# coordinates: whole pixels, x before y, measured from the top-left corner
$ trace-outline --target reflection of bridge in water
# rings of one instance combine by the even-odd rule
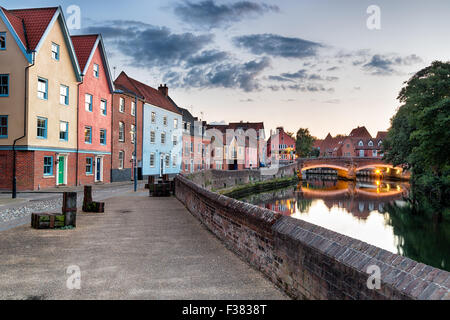
[[[328,168],[336,170],[338,174],[338,176],[353,180],[355,180],[357,173],[366,170],[373,169],[381,175],[405,179],[409,179],[409,174],[403,171],[402,167],[396,167],[391,164],[385,163],[382,159],[378,158],[348,157],[322,157],[320,158],[302,158],[297,160],[297,168],[299,171],[299,177],[301,178],[304,172],[312,169],[321,168]]]
[[[407,194],[408,190],[407,186],[395,183],[376,181],[374,185],[369,185],[358,182],[350,182],[338,180],[332,181],[305,181],[297,186],[296,190],[282,191],[274,196],[273,201],[266,202],[265,207],[286,215],[291,215],[296,212],[307,213],[314,200],[322,200],[328,209],[337,208],[345,209],[348,212],[361,219],[365,219],[369,216],[371,212],[376,210],[383,213],[387,204],[400,199]]]

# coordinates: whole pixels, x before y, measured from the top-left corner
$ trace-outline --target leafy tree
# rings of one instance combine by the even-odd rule
[[[300,157],[305,157],[310,156],[313,149],[313,145],[315,140],[315,138],[310,134],[308,129],[301,128],[297,131],[296,138],[296,154]]]
[[[431,201],[433,209],[439,208],[441,214],[449,207],[450,191],[450,149],[448,145],[450,137],[450,62],[435,61],[429,66],[421,70],[406,82],[399,95],[398,99],[402,104],[391,120],[391,126],[383,146],[386,160],[396,165],[403,165],[407,170],[411,170],[414,202]]]

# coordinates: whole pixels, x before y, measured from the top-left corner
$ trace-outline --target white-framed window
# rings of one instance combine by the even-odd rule
[[[135,116],[136,112],[136,104],[133,100],[131,103],[131,115],[134,116]]]
[[[359,157],[364,157],[364,150],[359,150]]]
[[[53,59],[59,61],[60,57],[60,46],[58,44],[54,43],[52,43],[51,47],[51,51],[52,57]]]
[[[101,113],[104,117],[105,116],[107,115],[107,101],[103,99],[102,99],[100,103],[100,107]]]
[[[174,129],[178,129],[178,119],[175,118],[174,121]]]
[[[153,112],[151,114],[151,123],[156,123],[156,114],[157,113]]]
[[[155,140],[155,138],[156,134],[155,136],[155,131],[151,131],[150,134],[150,141],[151,143],[155,143],[156,138]]]
[[[170,167],[170,157],[169,155],[165,155],[165,167]]]
[[[123,169],[124,167],[124,153],[125,155],[124,151],[119,151],[118,158],[119,156],[119,169]]]
[[[47,80],[42,78],[38,78],[38,92],[37,94],[39,99],[47,100],[48,96],[48,82]]]
[[[364,147],[364,144],[362,140],[360,142],[359,140],[358,146],[362,147],[363,145]]]
[[[186,124],[186,130],[189,131],[190,131],[190,124],[188,121]]]
[[[150,156],[150,167],[153,168],[155,167],[155,153],[151,153]]]
[[[166,134],[167,133],[163,132],[161,134],[161,144],[165,144],[166,138]]]
[[[119,112],[123,113],[125,109],[125,102],[124,98],[121,97],[119,101]]]
[[[167,126],[168,123],[167,116],[164,116],[163,119],[163,125],[166,126]]]
[[[60,85],[60,104],[65,105],[67,106],[69,103],[69,89],[68,87],[64,85]]]
[[[92,112],[92,106],[93,100],[93,96],[89,94],[85,94],[85,110],[89,112]]]
[[[173,146],[176,146],[177,144],[177,136],[174,135],[173,138]]]
[[[372,153],[373,157],[377,157],[377,150],[373,150]]]
[[[130,136],[131,134],[131,143],[134,144],[135,142],[136,132],[135,125],[132,124],[131,127]]]
[[[369,147],[372,147],[373,146],[373,142],[371,141],[369,141],[368,144]]]
[[[99,66],[98,64],[94,64],[93,67],[93,74],[95,78],[99,78]]]
[[[120,142],[124,142],[125,138],[125,126],[124,122],[119,122],[119,140]]]
[[[177,166],[177,156],[175,153],[172,157],[172,164],[174,168]]]
[[[381,146],[383,142],[380,140],[378,143],[379,148]]]

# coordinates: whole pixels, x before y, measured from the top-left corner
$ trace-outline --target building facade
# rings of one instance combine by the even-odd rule
[[[111,174],[111,136],[112,102],[113,84],[101,35],[82,35],[80,36],[72,36],[72,40],[78,60],[83,76],[83,81],[79,86],[78,128],[77,181],[79,185],[98,183],[109,183]]]
[[[295,139],[290,136],[285,132],[283,127],[278,127],[276,132],[268,139],[267,144],[267,156],[271,164],[278,163],[282,164],[285,163],[290,163],[296,160],[296,143]]]
[[[0,52],[0,122],[1,126],[0,147],[0,167],[2,168],[0,176],[0,189],[12,189],[13,168],[16,164],[17,190],[33,190],[61,185],[76,185],[76,173],[68,168],[76,168],[77,136],[77,93],[78,85],[81,81],[81,72],[61,8],[49,8],[8,10],[0,7],[0,42],[3,49]],[[13,145],[18,152],[13,152]]]

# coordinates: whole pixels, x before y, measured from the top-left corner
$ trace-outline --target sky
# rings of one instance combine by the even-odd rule
[[[300,128],[308,128],[315,137],[323,138],[328,134],[347,134],[355,127],[364,125],[372,135],[389,128],[391,118],[399,107],[398,94],[404,84],[413,74],[436,60],[450,61],[450,0],[277,0],[189,0],[129,0],[125,1],[87,0],[52,1],[46,0],[1,0],[0,4],[8,9],[31,7],[62,6],[66,18],[79,17],[68,11],[74,4],[80,8],[80,26],[69,24],[71,34],[102,33],[108,54],[112,73],[118,76],[121,71],[155,88],[165,82],[169,88],[169,94],[180,107],[187,108],[196,116],[210,122],[264,121],[266,132],[282,125],[286,131],[295,132]],[[377,11],[372,11],[371,6],[376,6]]]

